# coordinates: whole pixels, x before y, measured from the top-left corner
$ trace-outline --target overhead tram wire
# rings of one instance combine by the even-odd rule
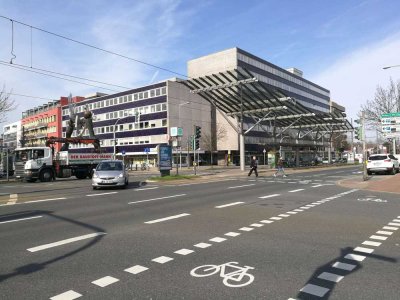
[[[113,84],[99,81],[94,80],[90,79],[62,73],[52,71],[48,70],[25,65],[21,64],[12,63],[12,65],[24,68],[25,69],[31,69],[35,70],[63,76],[79,79],[91,82],[98,83],[111,86],[117,87],[125,89],[131,89],[131,88],[123,86]],[[9,63],[0,59],[0,63],[7,64]]]
[[[10,92],[11,93],[7,93],[7,95],[10,95],[17,96],[30,98],[37,99],[50,101],[54,101],[55,99],[46,98],[42,97],[40,97],[28,95],[19,94]]]
[[[60,79],[67,81],[76,83],[80,84],[94,87],[110,91],[117,92],[122,92],[119,90],[115,90],[104,87],[99,86],[91,84],[78,81],[70,79],[57,76],[44,73],[37,71],[31,70],[29,66],[28,68],[19,67],[13,64],[5,63],[4,63],[0,61],[0,65],[5,65],[3,66],[11,67],[22,70],[34,73],[39,74],[50,77]]]
[[[16,20],[0,15],[0,18],[6,19],[19,24],[51,35],[79,44],[83,45],[87,47],[91,48],[110,54],[117,56],[136,62],[161,70],[181,76],[186,77],[184,78],[189,78],[188,76],[168,69],[155,65],[146,62],[121,54],[105,49],[92,45],[67,37],[62,35],[45,30]]]

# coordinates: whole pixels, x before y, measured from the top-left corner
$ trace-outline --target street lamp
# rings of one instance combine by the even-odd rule
[[[129,114],[127,115],[117,119],[113,127],[113,138],[114,142],[113,149],[113,159],[117,158],[116,157],[116,126],[119,121],[125,118],[132,116],[133,115]]]
[[[191,103],[188,101],[186,102],[180,103],[178,106],[178,122],[179,126],[177,127],[181,127],[181,125],[180,112],[181,106]],[[182,160],[182,146],[180,145],[179,163],[179,167],[180,169],[182,168],[181,164]]]
[[[394,65],[390,66],[386,66],[382,68],[385,70],[390,68],[399,67],[400,67],[400,65]]]

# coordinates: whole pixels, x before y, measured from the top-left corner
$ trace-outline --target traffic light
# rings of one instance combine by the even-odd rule
[[[199,140],[197,139],[195,139],[195,150],[198,150],[200,148],[199,144]]]
[[[119,146],[116,146],[115,149],[115,153],[119,153],[120,151]]]
[[[195,128],[194,127],[195,131],[194,129],[195,135],[195,139],[200,139],[201,135],[201,127],[199,126],[194,126]]]
[[[358,140],[362,141],[363,139],[363,132],[362,127],[354,127],[355,137]]]

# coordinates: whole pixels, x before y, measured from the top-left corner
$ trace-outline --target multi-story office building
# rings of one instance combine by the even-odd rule
[[[21,121],[18,121],[13,123],[9,124],[3,126],[3,146],[4,148],[12,150],[20,146],[21,134]]]
[[[245,69],[266,86],[274,89],[278,89],[284,92],[285,94],[312,111],[318,113],[329,113],[331,108],[330,103],[330,91],[304,78],[302,72],[296,68],[284,69],[256,56],[238,48],[232,48],[188,61],[188,77],[193,78],[202,77],[208,75],[215,74],[236,69]],[[313,140],[309,137],[299,141],[294,140],[290,138],[280,141],[278,140],[279,144],[264,131],[260,127],[256,126],[245,138],[245,149],[248,154],[262,154],[264,149],[276,151],[279,146],[283,151],[282,155],[288,159],[292,159],[296,156],[296,151],[301,153],[302,158],[309,159],[318,152],[323,152],[323,142]],[[217,127],[224,127],[227,131],[227,138],[218,142],[218,150],[224,152],[231,152],[237,155],[239,148],[239,140],[236,133],[232,127],[218,111],[215,120]],[[246,130],[254,124],[254,120],[249,119],[245,119],[244,129]],[[238,120],[232,120],[238,127],[239,125]]]
[[[93,114],[93,121],[95,136],[101,140],[101,148],[103,152],[114,153],[114,137],[115,135],[117,155],[124,155],[132,161],[143,161],[148,157],[153,160],[156,156],[156,145],[171,142],[170,127],[182,127],[184,133],[181,141],[184,152],[181,158],[185,162],[188,148],[187,143],[189,136],[193,134],[193,125],[201,126],[205,135],[211,126],[210,115],[210,104],[197,95],[191,94],[186,87],[172,79],[111,95],[88,97],[76,104],[76,109],[79,119],[83,116],[84,110],[89,109]],[[62,105],[62,136],[65,137],[69,110],[67,105]],[[71,152],[93,152],[93,145],[79,145],[70,145]],[[75,131],[72,136],[80,134]]]

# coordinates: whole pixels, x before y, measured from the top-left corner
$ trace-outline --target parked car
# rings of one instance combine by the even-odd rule
[[[128,170],[125,166],[122,161],[118,160],[107,160],[99,163],[93,173],[92,180],[92,185],[93,189],[105,187],[109,187],[118,186],[124,188],[129,185],[129,177]]]
[[[325,156],[322,160],[322,163],[325,164],[329,164],[329,159],[326,157]]]
[[[378,173],[382,172],[394,175],[395,174],[400,171],[399,170],[399,162],[397,158],[390,154],[373,154],[368,158],[367,163],[367,174],[370,175],[373,173]]]

